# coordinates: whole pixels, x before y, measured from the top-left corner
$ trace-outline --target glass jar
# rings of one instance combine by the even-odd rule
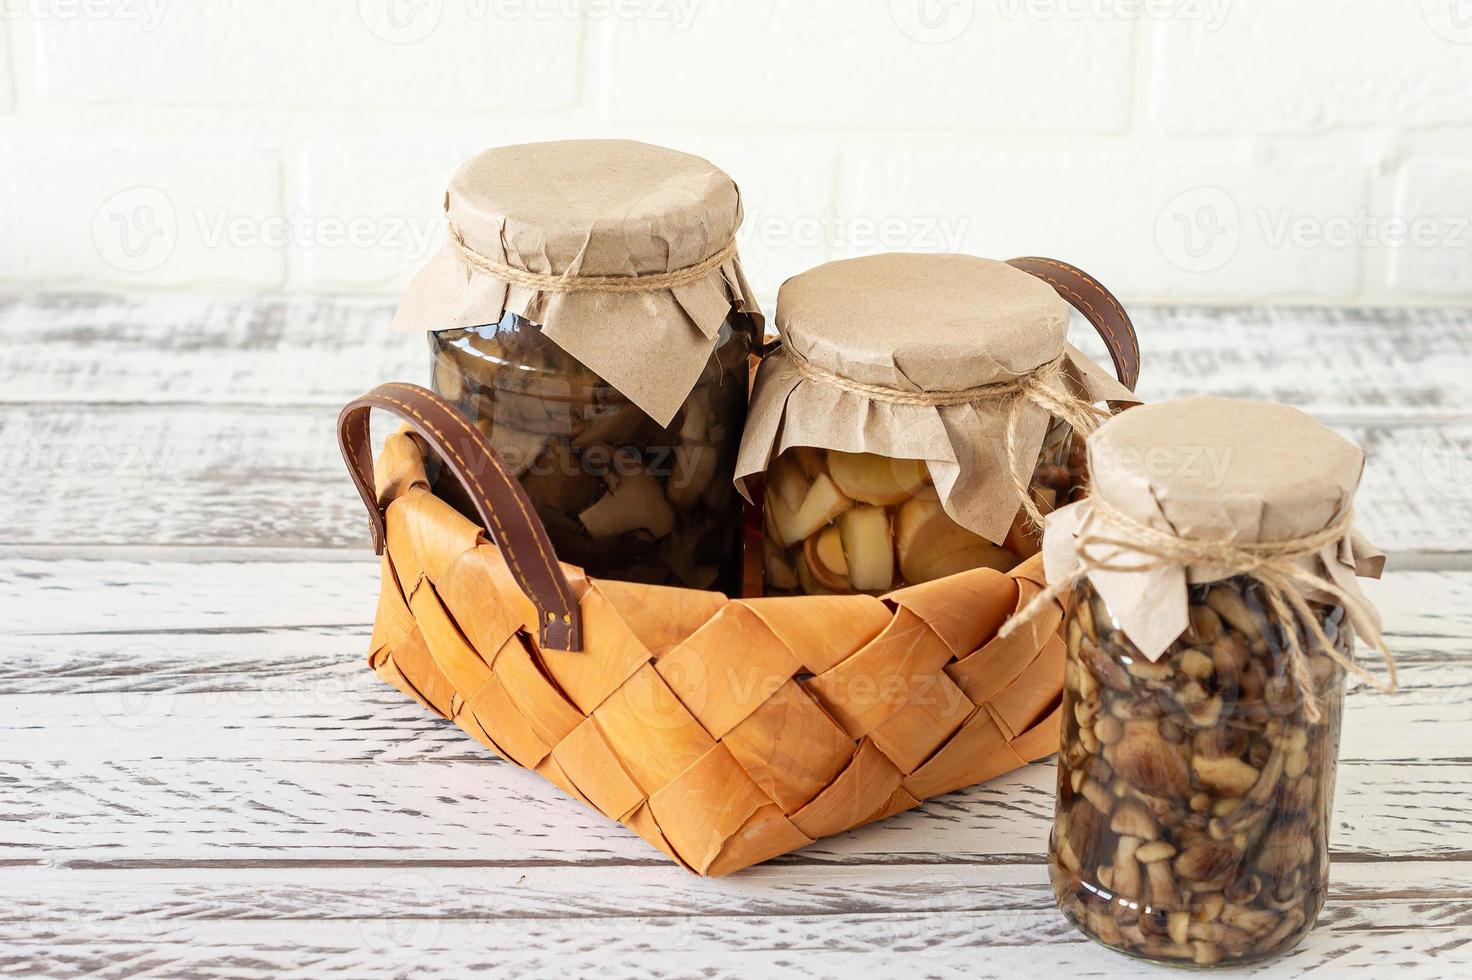
[[[1298,943],[1312,927],[1325,899],[1329,867],[1329,833],[1344,694],[1344,671],[1322,650],[1308,654],[1308,673],[1322,717],[1310,721],[1278,627],[1269,627],[1261,586],[1247,576],[1189,588],[1190,628],[1153,664],[1126,637],[1087,578],[1077,584],[1067,625],[1067,654],[1056,817],[1050,844],[1050,873],[1058,905],[1070,921],[1093,940],[1144,959],[1190,965],[1243,964],[1280,954]],[[1330,641],[1348,658],[1354,639],[1341,607],[1312,604]],[[1305,651],[1315,649],[1307,635],[1299,635]]]
[[[662,426],[602,378],[544,336],[537,324],[508,311],[498,324],[429,333],[435,391],[458,405],[488,438],[529,495],[560,558],[597,577],[722,591],[737,596],[741,586],[741,503],[731,480],[746,409],[751,329],[744,315],[733,312],[721,329],[719,341],[689,396],[668,426]],[[453,500],[453,487],[436,488]]]
[[[959,525],[946,514],[924,462],[795,446],[781,453],[767,472],[764,493],[766,589],[769,594],[885,593],[983,566],[1007,572],[1040,550],[1041,536],[1020,509],[1005,539],[999,545]],[[1056,419],[1049,429],[1030,483],[1033,497],[1043,515],[1080,497],[1087,480],[1083,442],[1066,422]]]

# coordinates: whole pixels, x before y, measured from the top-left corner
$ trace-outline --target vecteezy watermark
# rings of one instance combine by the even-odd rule
[[[142,477],[148,479],[158,478],[166,472],[171,458],[171,447],[109,444],[105,443],[65,444],[26,443],[22,444],[0,444],[0,472],[29,472],[55,478],[76,477]]]
[[[1460,502],[1472,501],[1472,417],[1462,417],[1439,424],[1427,437],[1421,448],[1421,469],[1429,486],[1443,497]]]
[[[479,22],[615,20],[666,23],[677,33],[687,31],[695,20],[701,0],[358,0],[359,18],[370,33],[389,44],[411,44],[425,39],[443,23],[448,3],[457,4],[467,21]]]
[[[366,947],[376,955],[396,960],[419,961],[437,944],[441,926],[437,916],[445,900],[441,887],[426,876],[410,872],[396,872],[375,883],[371,891],[376,901],[386,906],[387,914],[367,917],[361,920],[359,928]]]
[[[1422,13],[1427,23],[1436,34],[1446,40],[1460,44],[1472,44],[1472,0],[1422,0]]]
[[[410,218],[406,216],[313,214],[299,208],[287,214],[240,214],[224,208],[201,209],[190,212],[200,241],[207,248],[257,249],[381,249],[405,253],[407,259],[426,258],[443,227],[442,220],[431,217]]]
[[[1163,255],[1174,265],[1188,272],[1205,273],[1221,269],[1235,257],[1240,246],[1242,234],[1240,209],[1230,194],[1217,187],[1197,187],[1173,197],[1158,214],[1156,226],[1156,241]]]
[[[738,234],[738,242],[743,249],[826,248],[836,250],[958,252],[969,229],[969,218],[959,214],[935,215],[847,215],[831,209],[823,213],[791,215],[765,213],[758,210],[751,211]]]
[[[1104,472],[1152,479],[1175,477],[1197,481],[1209,488],[1217,488],[1223,484],[1234,460],[1234,450],[1203,444],[1194,446],[1134,448],[1127,447],[1113,450],[1102,458],[1093,461],[1095,473]]]
[[[1381,217],[1362,210],[1347,214],[1325,216],[1301,214],[1291,209],[1270,210],[1262,209],[1257,214],[1263,236],[1269,248],[1334,249],[1468,248],[1472,246],[1472,215],[1408,216]]]
[[[99,692],[92,694],[94,709],[106,724],[127,731],[146,731],[156,727],[170,718],[174,712],[175,696],[171,691],[118,691],[114,692]],[[143,654],[151,652],[146,648],[140,648]]]
[[[386,251],[399,254],[407,264],[426,259],[443,234],[443,221],[430,216],[312,213],[300,208],[288,213],[243,213],[227,208],[193,208],[181,214],[167,194],[155,187],[137,186],[119,192],[103,202],[94,215],[93,238],[96,251],[105,263],[124,273],[141,274],[160,268],[175,254],[182,231],[192,232],[191,241],[209,250],[225,248],[237,251],[291,249],[299,252],[343,249]]]
[[[162,21],[170,0],[0,0],[0,20],[18,20],[66,22],[75,21],[113,21],[137,24],[142,31],[151,32],[157,29]]]
[[[178,242],[178,217],[171,199],[157,187],[135,186],[120,191],[104,201],[94,214],[92,233],[94,245],[99,255],[106,263],[123,272],[136,273],[148,272],[161,267],[172,255]]]
[[[941,44],[957,39],[971,26],[976,14],[976,0],[888,0],[891,19],[902,34],[916,41],[927,44]]]
[[[1270,252],[1274,251],[1440,249],[1472,249],[1472,213],[1431,215],[1377,215],[1365,209],[1342,213],[1306,213],[1293,208],[1256,208],[1245,215],[1232,195],[1220,187],[1198,187],[1178,195],[1164,207],[1157,218],[1156,235],[1159,250],[1172,264],[1185,271],[1199,273],[1220,270],[1235,258],[1249,229],[1254,241]]]
[[[1023,18],[1083,21],[1106,21],[1113,20],[1136,21],[1175,21],[1200,23],[1207,33],[1216,33],[1225,23],[1235,0],[995,0],[1001,17],[1011,20]]]

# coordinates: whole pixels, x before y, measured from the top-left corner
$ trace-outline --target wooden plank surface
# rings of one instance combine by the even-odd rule
[[[366,517],[348,479],[335,440],[335,407],[111,405],[20,404],[0,407],[0,458],[12,497],[0,523],[0,546],[119,545],[133,546],[366,548]],[[1472,465],[1472,419],[1465,423],[1397,420],[1336,425],[1340,432],[1366,449],[1369,459],[1357,505],[1362,529],[1387,551],[1472,552]],[[69,488],[63,496],[49,491],[59,480]]]
[[[324,405],[334,408],[385,379],[426,381],[429,355],[422,335],[389,332],[394,302],[380,297],[222,297],[189,294],[57,295],[0,292],[0,402]],[[1222,309],[1141,307],[1132,310],[1143,349],[1142,396],[1154,401],[1200,393],[1284,401],[1335,421],[1374,413],[1437,419],[1472,413],[1472,391],[1457,381],[1472,372],[1472,341],[1463,310]],[[1085,323],[1076,322],[1071,337],[1093,354],[1103,350]]]
[[[378,574],[331,435],[337,405],[382,379],[424,377],[423,338],[388,334],[389,300],[351,297],[51,296],[0,293],[0,462],[9,482],[0,539],[0,975],[461,975],[470,970],[533,976],[1136,976],[1142,968],[1085,942],[1053,909],[1042,860],[1052,807],[1053,768],[1042,763],[719,882],[689,878],[621,828],[575,805],[537,777],[501,762],[379,683],[362,665]],[[1242,975],[1447,977],[1472,974],[1472,816],[1472,385],[1472,315],[1466,311],[1174,310],[1137,310],[1147,364],[1142,394],[1154,400],[1200,391],[1297,403],[1365,445],[1371,460],[1361,501],[1362,522],[1402,570],[1371,586],[1404,671],[1402,693],[1351,692],[1337,795],[1334,886],[1320,926],[1293,955]]]

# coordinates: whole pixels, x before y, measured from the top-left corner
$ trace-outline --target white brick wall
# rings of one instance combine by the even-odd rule
[[[0,282],[72,287],[396,290],[442,238],[439,207],[444,182],[459,160],[484,145],[573,136],[632,136],[707,154],[738,178],[749,210],[742,243],[753,280],[771,298],[783,278],[830,258],[885,249],[961,249],[994,256],[1044,252],[1077,261],[1135,300],[1397,303],[1472,302],[1472,0],[0,0]]]

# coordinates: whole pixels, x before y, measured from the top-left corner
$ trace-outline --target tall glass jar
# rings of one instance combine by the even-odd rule
[[[435,391],[457,404],[486,435],[531,498],[559,557],[597,577],[722,591],[737,596],[741,587],[741,501],[731,482],[745,415],[752,330],[744,315],[732,313],[720,332],[717,345],[686,400],[669,425],[661,426],[617,389],[545,337],[536,323],[509,311],[498,324],[429,333]]]
[[[802,447],[785,450],[768,470],[764,491],[766,585],[769,594],[882,593],[986,566],[1005,573],[1039,552],[1042,538],[1020,509],[1002,543],[994,543],[958,524],[946,513],[925,462]],[[1087,482],[1083,443],[1068,423],[1056,419],[1048,431],[1031,480],[1032,497],[1044,515],[1075,500]]]
[[[1322,649],[1307,655],[1307,670],[1321,718],[1310,720],[1278,626],[1270,626],[1260,585],[1247,576],[1189,588],[1189,630],[1157,661],[1151,662],[1128,640],[1087,577],[1078,583],[1067,625],[1067,655],[1056,818],[1050,844],[1050,873],[1058,905],[1076,928],[1105,945],[1145,959],[1202,966],[1243,964],[1281,954],[1310,931],[1324,903],[1329,871],[1329,832],[1344,696],[1344,672]],[[1341,607],[1312,604],[1330,641],[1348,658],[1354,640]],[[1305,650],[1315,650],[1310,638],[1299,636]]]

